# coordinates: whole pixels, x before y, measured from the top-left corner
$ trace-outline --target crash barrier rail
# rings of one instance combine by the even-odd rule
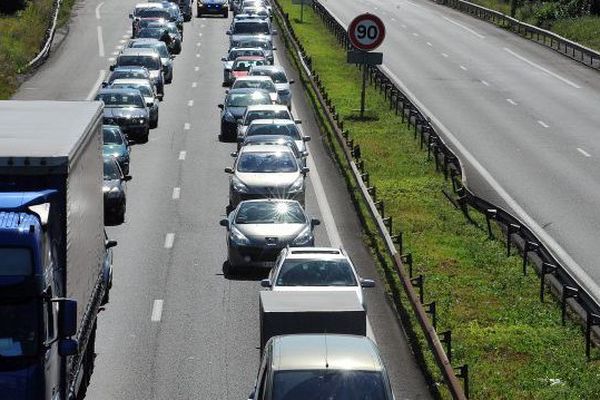
[[[465,185],[460,160],[445,142],[443,132],[422,109],[419,102],[401,83],[390,77],[385,66],[367,66],[369,83],[380,91],[389,103],[389,107],[402,116],[414,130],[414,139],[419,139],[421,148],[426,147],[429,158],[433,157],[436,169],[452,182],[453,193],[444,192],[447,198],[462,211],[467,219],[475,223],[469,214],[469,208],[480,212],[485,216],[489,238],[493,238],[492,221],[496,222],[502,229],[506,237],[506,254],[510,257],[513,244],[523,255],[522,273],[527,275],[529,262],[534,267],[540,278],[540,301],[544,301],[546,285],[551,287],[561,302],[561,321],[564,326],[568,307],[573,312],[574,320],[585,326],[585,352],[587,359],[591,361],[591,350],[600,340],[600,304],[570,272],[568,266],[561,263],[549,250],[549,246],[528,227],[512,214],[477,196]],[[314,0],[313,9],[345,49],[352,49],[344,24],[329,12],[321,2]],[[343,123],[333,107],[336,120],[343,131]],[[366,179],[368,187],[368,172],[362,170],[362,177]],[[387,227],[392,233],[392,222],[388,219]],[[380,209],[383,215],[384,205],[380,201]],[[349,142],[356,148],[360,155],[360,147]],[[401,254],[402,248],[400,240],[399,245]],[[370,191],[375,193],[374,186]],[[350,137],[346,130],[345,136]]]
[[[510,16],[494,10],[489,9],[473,3],[461,0],[433,0],[436,2],[470,15],[481,20],[495,24],[552,49],[570,58],[596,69],[600,69],[600,53],[552,32],[543,29],[533,25],[525,23]]]
[[[53,16],[44,37],[44,44],[39,52],[27,65],[28,69],[36,68],[39,66],[48,58],[54,37],[59,13],[61,4],[61,0],[54,0],[53,9]]]
[[[435,361],[441,371],[444,382],[455,399],[468,399],[468,366],[464,365],[458,368],[458,375],[453,369],[451,363],[451,331],[441,333],[441,340],[436,331],[436,303],[423,304],[424,296],[423,276],[412,277],[412,255],[408,254],[402,255],[401,250],[402,235],[393,235],[391,217],[385,217],[383,200],[378,201],[375,187],[369,185],[369,179],[360,152],[360,147],[354,144],[347,131],[343,130],[343,122],[331,101],[316,72],[312,69],[311,60],[298,40],[287,16],[276,2],[275,9],[288,42],[291,46],[290,50],[297,55],[302,71],[306,78],[303,82],[311,86],[329,124],[335,134],[336,139],[343,151],[344,157],[350,166],[354,179],[357,183],[362,197],[365,202],[393,262],[395,271],[400,279],[408,299],[434,356]],[[406,271],[404,263],[409,264],[410,274]],[[458,379],[463,377],[464,383],[464,390]],[[400,246],[400,252],[395,246]],[[419,288],[418,295],[415,287]],[[428,313],[432,320],[427,317]]]

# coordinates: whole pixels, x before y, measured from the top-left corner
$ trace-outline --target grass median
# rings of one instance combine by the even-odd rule
[[[34,58],[43,44],[46,31],[53,15],[53,0],[31,0],[24,10],[12,15],[0,15],[0,72],[0,99],[9,99],[18,87],[20,74],[26,71],[27,63]],[[75,0],[63,0],[60,14],[59,25],[65,24],[68,20],[72,6]]]
[[[425,302],[437,301],[438,331],[453,330],[453,365],[468,364],[470,370],[471,398],[516,399],[582,399],[600,398],[600,365],[598,361],[587,362],[584,353],[584,341],[581,328],[569,321],[564,328],[560,323],[560,309],[552,298],[541,304],[538,297],[539,279],[532,273],[523,277],[520,257],[506,257],[503,241],[488,239],[484,220],[475,215],[478,225],[467,222],[462,213],[451,206],[441,191],[449,186],[413,138],[412,132],[388,107],[382,95],[372,88],[367,90],[367,108],[375,120],[363,122],[352,119],[359,105],[360,73],[356,68],[345,63],[345,52],[309,7],[304,8],[304,23],[299,23],[300,7],[291,4],[291,0],[277,0],[290,16],[297,36],[313,60],[313,64],[352,137],[361,147],[362,155],[372,183],[377,189],[377,197],[385,202],[386,215],[392,216],[395,230],[403,230],[405,247],[415,258],[415,273],[425,275]],[[429,374],[438,382],[440,377],[414,318],[408,315],[416,336],[412,339],[422,351]],[[379,256],[380,266],[387,279],[390,293],[403,292],[384,256]],[[358,206],[365,222],[368,242],[375,249],[378,245],[363,206]],[[443,385],[437,385],[443,398],[450,398]],[[352,180],[347,178],[352,196],[356,194]],[[333,152],[339,151],[332,142]],[[600,358],[597,349],[594,357]]]

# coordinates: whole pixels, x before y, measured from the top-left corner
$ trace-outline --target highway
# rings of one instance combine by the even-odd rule
[[[597,135],[600,122],[600,82],[597,72],[544,47],[449,8],[424,0],[325,0],[321,3],[346,26],[356,14],[371,12],[383,18],[387,32],[384,44],[378,50],[384,52],[384,70],[397,81],[401,82],[428,110],[441,126],[453,135],[447,142],[458,154],[465,169],[468,186],[477,195],[510,212],[534,230],[548,236],[551,251],[561,260],[569,263],[581,284],[600,301],[600,271],[597,261],[600,257],[597,235],[600,224],[600,142]]]
[[[223,168],[231,165],[235,144],[218,143],[219,113],[217,106],[223,99],[221,56],[226,54],[229,39],[225,34],[229,21],[218,18],[194,18],[185,28],[183,51],[175,60],[173,84],[166,86],[165,99],[161,104],[159,127],[151,131],[149,143],[133,147],[125,224],[108,228],[109,237],[120,242],[114,253],[114,283],[109,304],[100,316],[97,336],[95,368],[86,399],[245,399],[252,389],[259,361],[259,332],[258,297],[260,273],[234,277],[224,277],[223,267],[226,256],[225,231],[217,222],[224,217],[227,200],[228,180]],[[428,388],[411,352],[404,333],[384,295],[383,287],[368,249],[363,245],[360,226],[341,175],[322,142],[310,106],[306,103],[300,85],[294,85],[294,112],[303,122],[303,130],[312,136],[307,211],[323,222],[316,232],[318,245],[341,244],[347,248],[362,276],[376,278],[377,286],[366,293],[372,333],[383,355],[397,399],[430,399]],[[137,0],[88,0],[77,3],[68,36],[46,64],[22,85],[14,99],[41,99],[74,100],[91,99],[115,56],[130,34],[130,23],[127,16]],[[296,74],[278,51],[279,60],[291,75]]]

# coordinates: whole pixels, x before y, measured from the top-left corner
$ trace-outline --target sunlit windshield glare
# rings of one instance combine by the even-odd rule
[[[246,152],[242,153],[238,161],[237,168],[238,172],[251,173],[273,173],[296,172],[298,168],[296,161],[292,154],[288,151],[282,152],[260,152]]]
[[[123,140],[121,135],[116,129],[110,128],[104,128],[103,131],[103,143],[106,145],[113,144],[117,144],[119,145],[123,144]]]
[[[151,56],[133,56],[123,55],[118,58],[118,66],[140,66],[145,67],[151,70],[159,69],[160,65],[159,63],[159,59]]]
[[[140,108],[144,107],[144,102],[140,94],[137,95],[133,93],[102,93],[97,96],[96,100],[104,101],[105,107],[129,107]]]
[[[104,160],[104,179],[109,180],[120,179],[120,174],[117,166],[115,161],[113,160]]]
[[[268,93],[261,92],[257,91],[258,92],[246,93],[230,93],[227,100],[227,105],[231,107],[245,107],[250,105],[271,104],[271,100]]]
[[[273,110],[266,110],[264,111],[249,111],[246,116],[245,120],[245,124],[248,125],[254,120],[259,119],[291,119],[288,110],[281,110],[277,111]]]
[[[238,224],[280,224],[284,223],[293,224],[302,224],[306,223],[306,218],[302,209],[297,203],[269,201],[267,202],[250,202],[241,205],[234,221]]]

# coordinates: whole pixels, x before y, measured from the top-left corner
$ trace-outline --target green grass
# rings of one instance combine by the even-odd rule
[[[52,12],[53,0],[32,0],[26,9],[12,16],[0,16],[0,72],[0,99],[8,99],[18,87],[18,75],[25,70],[27,64],[39,51],[43,43],[48,24],[53,15]],[[60,19],[61,24],[66,23],[72,6],[75,0],[64,0],[61,8]]]
[[[440,191],[449,186],[418,146],[411,132],[387,106],[383,98],[371,87],[367,94],[367,107],[378,117],[378,121],[360,122],[347,119],[359,108],[360,71],[345,63],[345,54],[311,9],[305,9],[305,23],[293,22],[294,29],[313,61],[314,66],[355,141],[360,144],[364,160],[379,198],[385,200],[386,214],[393,217],[395,229],[404,231],[405,245],[415,256],[415,272],[425,274],[425,302],[436,300],[438,308],[438,331],[453,329],[453,365],[468,364],[470,369],[472,398],[509,399],[600,399],[600,365],[598,361],[586,362],[584,355],[584,340],[580,327],[568,322],[566,327],[560,326],[560,309],[552,299],[543,304],[538,299],[539,279],[532,273],[523,278],[520,257],[505,257],[504,243],[488,239],[486,230],[467,222],[462,213],[454,209]],[[370,222],[365,225],[365,238],[378,254],[381,270],[386,275],[390,293],[401,293],[399,282],[393,278],[389,261],[381,255],[381,244],[372,234],[374,226]],[[439,382],[440,377],[415,320],[410,317],[416,344],[422,348],[425,361],[433,378]],[[292,21],[299,18],[299,6],[291,6],[291,0],[279,0]],[[352,196],[357,196],[354,182],[347,177]],[[440,390],[443,397],[450,398],[442,385]],[[482,218],[474,213],[475,219],[483,226]],[[365,215],[364,204],[359,204],[360,211]],[[333,151],[339,155],[339,150],[333,142]],[[408,308],[405,298],[403,307]]]
[[[562,20],[555,22],[552,27],[553,31],[560,35],[582,44],[587,47],[600,51],[600,17],[581,17],[581,18]]]

